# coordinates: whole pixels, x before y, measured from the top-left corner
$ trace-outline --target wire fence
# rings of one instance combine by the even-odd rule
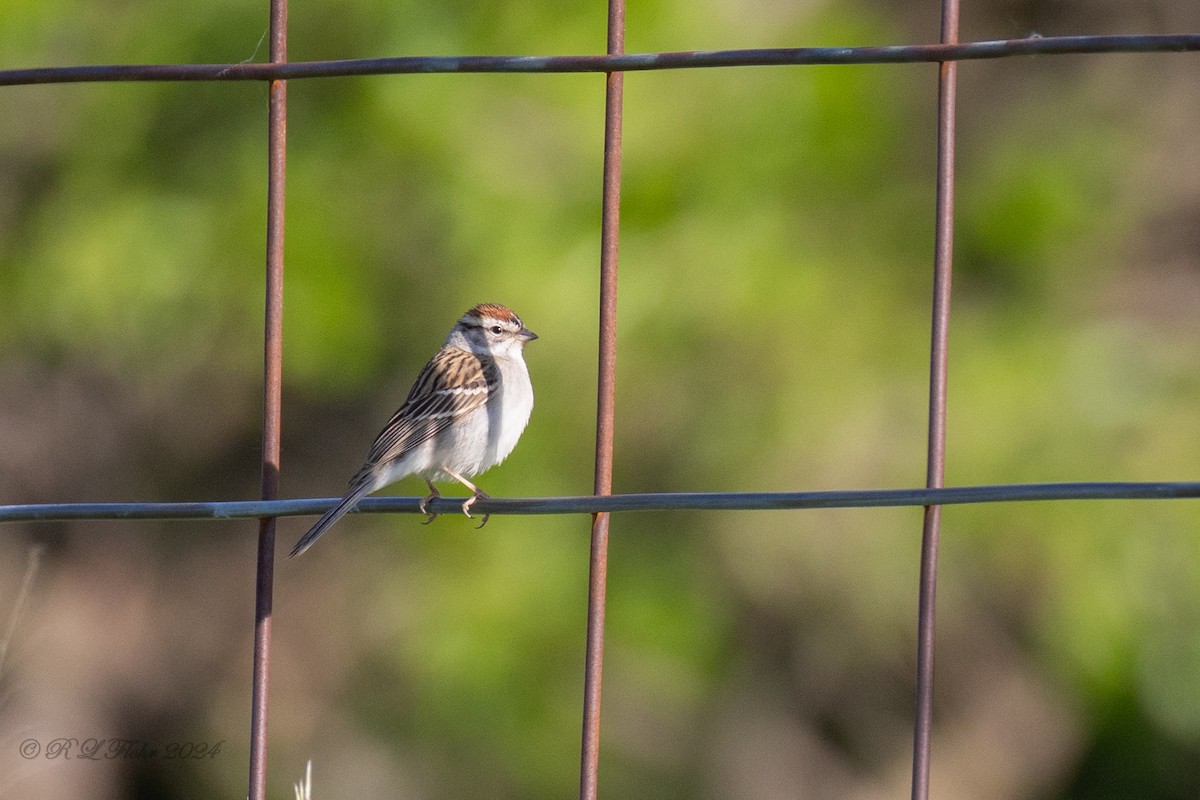
[[[471,508],[490,515],[565,515],[649,511],[778,511],[783,510],[905,507],[999,503],[1092,500],[1200,499],[1200,482],[1178,482],[1082,482],[991,485],[912,489],[846,490],[797,492],[673,492],[516,498],[481,497]],[[342,498],[305,498],[301,499],[197,502],[115,502],[0,505],[0,522],[56,522],[78,520],[226,520],[320,515]],[[364,498],[352,513],[405,514],[426,515],[419,507],[422,498],[385,496]],[[461,500],[442,497],[429,502],[426,507],[439,514],[461,512]]]
[[[907,46],[756,49],[628,54],[624,53],[625,0],[609,1],[607,54],[601,55],[547,56],[404,57],[292,63],[287,62],[287,0],[270,0],[270,63],[71,66],[0,71],[0,86],[125,81],[266,81],[269,86],[268,176],[261,500],[256,501],[160,503],[72,503],[0,506],[0,522],[70,520],[260,519],[248,795],[253,800],[265,799],[275,522],[278,517],[320,514],[337,498],[278,500],[281,414],[284,211],[288,80],[419,73],[603,73],[606,89],[600,277],[599,357],[594,495],[574,497],[481,499],[475,507],[485,514],[592,514],[580,780],[580,798],[597,798],[608,532],[611,513],[653,510],[762,510],[902,506],[924,506],[917,630],[918,642],[911,795],[916,800],[928,797],[930,775],[937,564],[941,505],[1072,500],[1143,500],[1200,497],[1200,482],[1108,483],[1057,483],[944,487],[948,328],[953,250],[956,83],[957,61],[1041,55],[1200,52],[1200,34],[1045,37],[958,43],[958,0],[943,0],[940,43]],[[612,494],[614,394],[616,343],[623,72],[734,67],[904,63],[938,63],[938,146],[926,487],[911,489],[773,493],[698,493]],[[370,498],[358,510],[369,513],[420,513],[417,498]],[[430,504],[433,511],[457,509],[456,500],[442,499]]]
[[[0,70],[0,86],[97,82],[260,81],[432,73],[597,73],[763,66],[903,64],[996,59],[1021,56],[1076,55],[1115,53],[1185,53],[1200,50],[1200,34],[1163,34],[1159,35],[1100,35],[1022,38],[979,42],[882,46],[773,48],[592,55],[526,56],[415,56],[300,62],[265,62],[218,64],[97,65]]]

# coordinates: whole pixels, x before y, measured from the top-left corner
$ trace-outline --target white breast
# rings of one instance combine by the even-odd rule
[[[501,462],[511,453],[528,423],[534,403],[533,391],[527,368],[520,357],[497,359],[501,374],[498,391],[489,400],[487,407],[488,423],[488,448],[480,471]]]

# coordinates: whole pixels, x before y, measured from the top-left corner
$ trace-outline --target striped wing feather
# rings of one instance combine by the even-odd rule
[[[485,405],[499,378],[499,372],[493,361],[461,349],[446,349],[438,352],[422,370],[407,398],[386,425],[373,444],[365,464],[350,483],[355,484],[377,465],[398,459],[444,430],[457,418]]]

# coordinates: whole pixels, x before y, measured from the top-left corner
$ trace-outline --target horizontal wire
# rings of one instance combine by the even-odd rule
[[[272,63],[71,66],[0,70],[0,86],[90,82],[164,81],[239,81],[339,77],[359,75],[438,73],[592,73],[746,66],[922,63],[1038,55],[1173,52],[1200,51],[1200,34],[1134,35],[1033,37],[953,44],[715,50],[607,55],[517,56],[412,56],[304,62]]]
[[[482,498],[471,507],[476,514],[513,515],[581,514],[604,512],[699,510],[786,510],[828,508],[900,507],[1039,501],[1200,499],[1200,482],[1073,482],[909,489],[892,489],[762,493],[644,493],[597,496],[590,495],[535,498]],[[331,508],[340,498],[308,498],[304,499],[203,502],[30,504],[0,506],[0,522],[91,520],[213,520],[318,515]],[[418,497],[378,497],[364,499],[356,510],[367,513],[420,513]],[[461,500],[445,496],[429,504],[436,513],[461,513]]]

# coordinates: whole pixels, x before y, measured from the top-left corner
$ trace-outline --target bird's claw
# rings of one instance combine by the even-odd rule
[[[418,508],[421,513],[426,515],[426,519],[421,524],[428,524],[435,520],[440,514],[429,510],[428,504],[442,495],[431,485],[429,486],[433,491],[419,502]]]
[[[490,496],[480,490],[476,490],[475,494],[464,502],[462,506],[463,513],[469,518],[473,518],[470,512],[470,509],[478,499],[483,498],[487,499]],[[477,530],[485,526],[490,518],[490,514],[485,513],[480,523],[476,527]]]

